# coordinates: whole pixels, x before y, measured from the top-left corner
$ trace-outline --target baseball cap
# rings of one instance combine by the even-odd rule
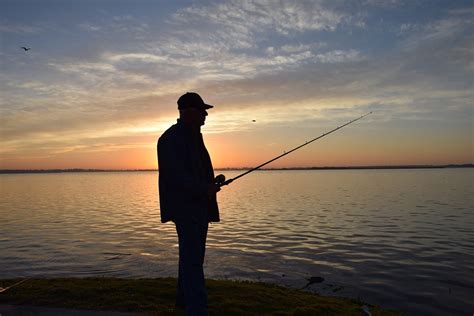
[[[205,103],[204,103],[203,99],[197,93],[193,92],[187,92],[178,99],[177,103],[178,105],[178,109],[194,108],[202,110],[206,110],[214,107],[213,106]]]

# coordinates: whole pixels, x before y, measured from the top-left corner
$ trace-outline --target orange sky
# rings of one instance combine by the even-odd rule
[[[466,150],[466,146],[469,142],[468,132],[460,134],[457,142],[448,141],[454,136],[440,134],[430,130],[420,131],[417,135],[413,135],[411,130],[397,129],[376,121],[377,115],[360,120],[266,166],[271,168],[288,167],[393,165],[405,165],[428,164],[438,165],[447,164],[460,164],[472,162],[472,151]],[[333,127],[326,123],[324,128],[295,128],[291,131],[281,126],[281,131],[267,131],[265,127],[255,127],[245,131],[214,133],[206,134],[207,126],[202,129],[215,168],[232,168],[253,167],[283,153],[345,122],[339,121]],[[52,155],[19,157],[11,160],[2,168],[17,169],[51,169],[84,168],[107,169],[157,169],[156,148],[156,135],[141,138],[136,147],[122,148],[99,148],[94,151],[72,150]]]

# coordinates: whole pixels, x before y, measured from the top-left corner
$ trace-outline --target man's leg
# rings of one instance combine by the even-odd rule
[[[205,286],[203,266],[205,250],[205,243],[207,232],[207,226],[204,226],[189,222],[181,222],[176,224],[179,242],[179,262],[180,268],[178,286],[181,282],[181,287],[186,307],[186,311],[188,315],[207,315],[207,295]],[[178,292],[179,295],[179,287]]]
[[[183,276],[183,271],[182,273],[183,267],[183,265],[180,259],[179,261],[179,267],[177,285],[177,292],[175,304],[176,308],[179,309],[184,310],[185,308],[184,289],[182,280]]]

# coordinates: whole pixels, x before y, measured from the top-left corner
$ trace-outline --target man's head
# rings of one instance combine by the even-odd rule
[[[207,114],[207,109],[213,108],[213,106],[205,103],[202,99],[197,93],[192,92],[188,92],[181,96],[177,101],[180,114],[180,119],[186,124],[191,126],[198,127],[204,125]]]

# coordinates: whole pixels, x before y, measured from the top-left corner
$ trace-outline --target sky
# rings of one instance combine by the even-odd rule
[[[202,132],[215,168],[241,168],[255,166],[372,110],[371,115],[269,165],[274,168],[283,167],[449,164],[474,163],[473,101],[474,97],[474,4],[470,1],[373,0],[289,1],[267,0],[213,1],[75,0],[47,1],[1,0],[0,5],[0,138],[0,169],[51,169],[62,168],[137,169],[157,168],[156,143],[158,138],[178,117],[176,100],[187,91],[198,92],[207,103],[213,104]],[[21,46],[32,47],[25,52]]]

